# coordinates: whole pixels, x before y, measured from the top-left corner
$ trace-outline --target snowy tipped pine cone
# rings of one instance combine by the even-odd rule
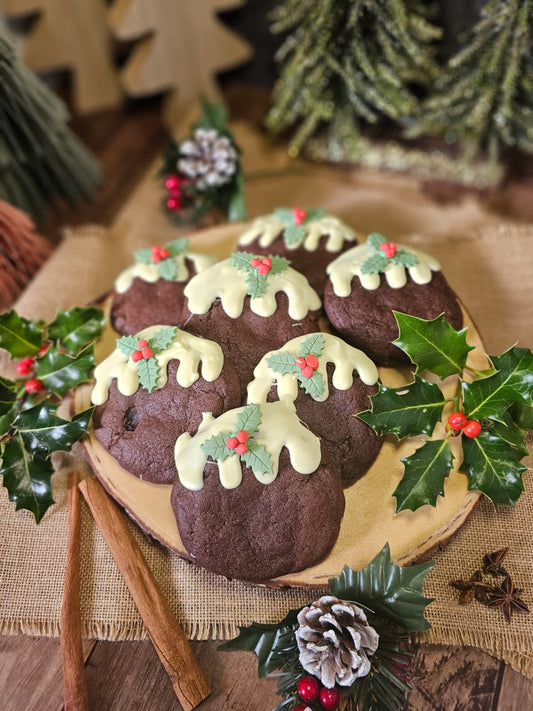
[[[295,633],[300,655],[300,662],[305,670],[318,678],[325,687],[332,688],[337,684],[341,686],[349,686],[358,678],[367,675],[370,670],[370,662],[367,655],[372,655],[378,647],[379,636],[375,629],[368,624],[366,616],[362,609],[356,605],[330,595],[322,597],[300,611],[297,618],[300,626]]]
[[[222,136],[214,129],[199,129],[194,130],[193,139],[184,140],[179,147],[179,157],[177,166],[180,173],[195,181],[195,187],[199,190],[205,190],[211,187],[218,187],[230,183],[237,170],[237,164],[238,156],[235,147],[227,136]]]

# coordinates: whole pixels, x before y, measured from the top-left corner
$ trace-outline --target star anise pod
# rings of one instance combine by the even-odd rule
[[[480,602],[486,604],[488,594],[492,591],[493,587],[483,582],[481,570],[476,570],[468,581],[460,580],[452,581],[450,585],[461,592],[458,599],[459,604],[466,604],[472,601],[474,598]]]
[[[492,553],[485,554],[483,560],[483,572],[491,575],[494,577],[505,576],[508,574],[505,568],[501,564],[509,549],[507,546],[501,549]]]
[[[489,607],[501,607],[507,622],[511,621],[512,614],[515,609],[521,612],[529,613],[529,609],[520,596],[523,591],[515,586],[510,576],[507,574],[501,584],[493,587],[488,604]]]

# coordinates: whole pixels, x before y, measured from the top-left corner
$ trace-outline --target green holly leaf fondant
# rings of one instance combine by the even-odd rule
[[[130,335],[128,336],[123,336],[116,340],[116,346],[127,358],[131,357],[134,351],[139,350],[138,342],[139,340],[137,337]]]
[[[325,208],[311,208],[307,210],[307,214],[304,220],[304,225],[324,218],[327,214]]]
[[[205,453],[207,457],[211,457],[215,461],[224,461],[229,456],[235,454],[235,450],[230,448],[225,444],[230,435],[228,432],[221,432],[211,437],[200,445],[201,449]]]
[[[300,356],[304,357],[307,355],[313,355],[319,358],[323,351],[325,345],[325,341],[324,337],[321,333],[317,333],[311,335],[305,339],[300,348],[299,353]]]
[[[5,348],[13,358],[29,356],[35,356],[39,351],[43,343],[44,330],[34,322],[19,316],[13,309],[12,311],[0,314],[0,348]]]
[[[52,404],[48,398],[34,407],[20,413],[15,423],[16,428],[22,439],[27,450],[42,456],[47,456],[54,451],[67,451],[86,433],[94,407],[76,415],[69,421],[57,416],[56,413],[57,405]]]
[[[280,207],[273,210],[273,215],[279,220],[286,225],[289,225],[294,223],[293,213],[291,208]]]
[[[521,477],[528,468],[520,463],[521,453],[519,449],[505,441],[496,433],[490,430],[483,430],[478,436],[470,439],[463,436],[463,462],[460,469],[468,475],[468,486],[470,490],[477,489],[487,496],[496,505],[500,503],[513,506],[525,488]]]
[[[38,377],[48,391],[60,395],[76,387],[81,383],[89,381],[95,364],[94,359],[94,346],[90,345],[75,356],[59,352],[54,349],[49,349],[44,356],[37,361],[36,369]]]
[[[373,254],[365,260],[361,266],[361,274],[375,274],[384,272],[389,262],[387,258],[380,253],[376,254]]]
[[[173,281],[177,279],[179,271],[175,259],[171,257],[171,258],[164,259],[157,263],[157,267],[158,275],[163,279],[167,281]]]
[[[308,379],[301,375],[299,377],[303,390],[315,400],[319,401],[323,399],[324,396],[325,382],[322,374],[315,371]]]
[[[379,248],[382,244],[387,242],[387,240],[382,234],[378,233],[372,233],[368,235],[366,243],[374,252],[379,252]]]
[[[380,434],[393,433],[400,439],[411,435],[424,434],[431,435],[436,425],[440,421],[445,401],[444,395],[437,384],[428,382],[416,376],[414,382],[408,385],[397,388],[391,388],[378,384],[379,389],[377,394],[371,396],[371,409],[358,413],[357,416]]]
[[[134,251],[134,258],[138,263],[145,264],[153,264],[152,253],[151,248],[142,248]]]
[[[37,524],[46,511],[53,503],[51,483],[51,478],[54,472],[50,459],[32,453],[27,451],[21,435],[16,433],[4,446],[0,473],[3,477],[3,485],[8,491],[9,499],[16,503],[15,510],[26,509],[33,513]]]
[[[270,257],[272,261],[272,265],[269,272],[267,276],[279,274],[283,273],[291,264],[290,260],[284,257],[274,255]]]
[[[269,473],[271,474],[273,470],[272,460],[270,454],[262,444],[259,444],[254,441],[248,440],[247,444],[248,448],[246,452],[240,456],[243,462],[253,470],[261,474]]]
[[[406,268],[412,267],[418,264],[418,257],[414,254],[405,250],[398,250],[394,256],[389,260],[392,264]]]
[[[284,241],[287,246],[291,246],[296,245],[303,240],[306,231],[304,225],[289,224],[289,225],[285,227],[284,234]]]
[[[376,614],[394,622],[407,630],[416,631],[427,629],[431,626],[424,617],[425,608],[433,600],[423,596],[422,589],[425,579],[433,567],[434,563],[427,563],[405,567],[398,566],[391,560],[389,544],[387,543],[377,556],[362,570],[356,572],[346,565],[338,577],[329,580],[330,592],[341,599],[354,601],[367,607]]]
[[[254,272],[254,269],[251,265],[251,261],[255,255],[247,252],[236,252],[231,255],[230,260],[231,265],[237,269],[246,273]]]
[[[89,343],[97,339],[101,333],[104,323],[104,315],[102,310],[93,307],[83,308],[76,307],[64,312],[58,313],[55,319],[49,325],[49,336],[53,341],[58,341],[66,348],[69,353],[74,354],[78,353],[81,349]]]
[[[294,354],[283,351],[278,351],[267,358],[267,364],[272,371],[282,375],[287,374],[299,374],[300,372],[294,361],[296,357]]]
[[[511,403],[530,404],[533,390],[533,355],[529,349],[513,347],[501,355],[491,358],[493,364],[497,371],[494,375],[468,383],[462,383],[465,410],[470,418],[479,420],[486,418],[501,420],[503,415]]]
[[[414,511],[424,504],[435,506],[438,495],[444,496],[444,482],[453,466],[453,456],[448,440],[432,440],[426,442],[411,455],[401,460],[404,464],[405,468],[404,474],[394,493],[397,503],[396,512],[408,509]]]
[[[461,374],[466,364],[468,353],[474,348],[466,343],[467,327],[457,331],[448,322],[443,313],[432,320],[426,320],[395,311],[393,311],[399,330],[399,337],[393,342],[405,352],[416,366],[416,372],[428,371],[435,374],[443,379],[450,375]]]
[[[159,352],[168,348],[172,343],[176,336],[177,328],[170,326],[158,330],[150,337],[149,342],[150,347],[155,351]]]
[[[236,431],[245,430],[251,436],[256,433],[261,423],[261,410],[259,404],[251,404],[244,407],[242,411],[238,413],[236,420]]]
[[[246,277],[247,290],[249,295],[253,298],[259,298],[263,296],[266,292],[268,287],[267,276],[262,276],[258,275],[254,272],[249,272]]]
[[[159,366],[155,358],[147,358],[149,359],[142,358],[137,364],[139,381],[142,387],[146,389],[149,392],[151,392],[157,388],[160,370]]]
[[[189,238],[179,238],[166,244],[164,248],[170,252],[171,256],[175,258],[180,256],[188,250],[190,242]]]

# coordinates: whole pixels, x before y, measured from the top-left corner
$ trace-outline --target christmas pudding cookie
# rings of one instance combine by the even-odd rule
[[[190,278],[215,263],[218,259],[211,255],[188,251],[189,240],[182,237],[163,246],[157,245],[140,249],[134,253],[135,263],[124,271],[117,277],[113,294],[110,321],[119,334],[132,335],[156,322],[179,326],[183,305],[183,289]]]
[[[218,344],[183,332],[174,327],[156,325],[143,330],[135,336],[125,336],[117,340],[117,348],[94,370],[95,384],[92,393],[92,401],[96,406],[93,417],[94,435],[121,466],[135,476],[154,483],[172,484],[176,476],[173,451],[176,438],[186,430],[195,431],[201,421],[203,412],[210,411],[216,415],[240,403],[238,379],[231,367],[224,363],[223,354]]]
[[[221,345],[225,356],[234,366],[241,380],[241,390],[244,395],[247,383],[251,380],[254,367],[267,350],[280,347],[292,337],[317,331],[321,304],[320,298],[303,275],[291,268],[289,260],[280,256],[265,257],[237,251],[231,258],[218,263],[194,277],[185,288],[186,302],[182,319],[185,328],[188,332],[214,340]]]
[[[368,354],[377,364],[389,366],[402,365],[410,362],[406,354],[391,342],[399,336],[393,310],[428,320],[435,318],[442,313],[455,329],[461,328],[463,321],[462,311],[455,294],[440,271],[440,265],[435,259],[419,250],[388,241],[381,235],[373,233],[368,238],[365,244],[359,245],[344,253],[328,266],[329,279],[326,285],[324,296],[324,306],[330,322],[346,341]]]
[[[382,445],[383,438],[375,433],[373,429],[355,416],[359,412],[371,407],[369,396],[377,392],[378,371],[373,362],[361,351],[352,347],[336,336],[324,333],[317,333],[307,336],[301,336],[286,343],[281,350],[267,353],[254,370],[254,380],[248,385],[248,402],[262,403],[276,395],[281,402],[294,402],[298,415],[322,441],[327,443],[339,470],[344,488],[349,486],[363,476],[376,458]]]
[[[325,267],[342,252],[357,243],[354,231],[334,216],[327,214],[325,210],[318,208],[306,210],[299,207],[277,208],[272,214],[257,218],[238,240],[239,248],[248,249],[263,256],[273,255],[285,256],[290,259],[293,267],[305,275],[314,289],[322,296],[327,278]]]
[[[215,419],[207,415],[194,436],[184,433],[177,439],[175,453],[178,480],[172,490],[171,500],[182,542],[195,562],[214,572],[250,581],[263,581],[313,565],[327,555],[337,538],[344,509],[344,497],[339,475],[331,468],[326,451],[316,436],[300,422],[293,405],[281,401],[261,405],[253,404],[227,412]]]

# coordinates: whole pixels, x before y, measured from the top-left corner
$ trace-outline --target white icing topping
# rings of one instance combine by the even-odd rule
[[[225,313],[232,318],[237,318],[241,315],[248,290],[245,272],[233,266],[229,258],[220,262],[192,278],[185,288],[184,293],[188,300],[188,308],[194,314],[203,314],[207,312],[216,299],[220,298]],[[310,311],[319,309],[322,301],[304,276],[289,266],[284,272],[267,276],[267,290],[263,296],[250,299],[250,309],[259,316],[268,317],[273,315],[277,308],[276,293],[282,291],[286,293],[289,301],[288,312],[291,319],[302,320]]]
[[[332,377],[332,385],[339,390],[347,390],[353,385],[353,370],[357,372],[365,384],[372,385],[378,381],[378,370],[372,360],[360,350],[349,345],[339,338],[323,332],[324,348],[318,359],[319,363],[317,371],[323,375],[325,385],[323,397],[319,401],[325,401],[329,395],[327,364],[331,362],[334,366]],[[302,344],[310,335],[304,335],[288,341],[284,346],[276,351],[271,351],[264,356],[254,370],[254,380],[247,385],[248,403],[265,403],[272,385],[276,382],[279,401],[294,402],[298,394],[299,382],[297,374],[280,374],[269,367],[267,360],[271,355],[280,351],[288,352],[298,357]]]
[[[276,478],[279,468],[279,457],[283,446],[288,448],[292,467],[301,474],[309,474],[317,470],[321,460],[320,440],[298,420],[294,405],[281,402],[261,404],[261,424],[253,437],[256,442],[263,445],[271,455],[273,464],[273,472],[264,474],[253,471],[256,478],[263,484],[269,484]],[[202,443],[220,432],[234,432],[236,417],[244,408],[230,410],[214,419],[210,413],[206,414],[196,434],[192,436],[188,433],[184,433],[178,437],[175,446],[175,461],[179,479],[184,487],[194,491],[200,490],[203,486],[204,469],[207,463],[207,456],[201,448]],[[207,465],[218,466],[221,485],[227,489],[237,488],[242,480],[241,460],[239,456],[231,455],[223,461],[211,462]]]
[[[157,264],[151,264],[135,263],[119,274],[115,281],[115,290],[119,293],[125,293],[131,286],[135,277],[137,277],[152,284],[161,278],[158,269]],[[186,252],[174,258],[177,268],[177,277],[173,281],[180,282],[184,282],[189,279],[190,273],[185,260],[188,259],[193,263],[195,271],[198,273],[208,268],[217,262],[217,258],[213,255],[195,252]]]
[[[367,259],[376,253],[366,243],[354,247],[342,254],[329,264],[326,270],[331,280],[335,294],[340,297],[348,297],[351,292],[351,282],[354,275],[358,276],[364,289],[373,290],[378,289],[380,282],[380,274],[361,274],[361,266]],[[425,284],[430,282],[432,277],[432,271],[440,271],[440,265],[438,261],[429,255],[419,250],[409,246],[397,244],[398,250],[403,249],[415,255],[418,259],[418,264],[407,268],[410,276],[416,284]],[[392,264],[388,264],[384,272],[387,282],[391,288],[402,288],[407,282],[407,272],[405,267]]]
[[[337,252],[342,249],[344,241],[353,242],[356,238],[354,231],[347,225],[332,215],[326,215],[322,218],[304,225],[305,231],[301,240],[291,245],[287,245],[288,250],[295,249],[303,245],[305,250],[312,252],[317,249],[322,236],[327,235],[326,250],[330,252]],[[259,238],[259,244],[262,248],[270,246],[285,228],[285,224],[273,214],[256,218],[248,229],[238,239],[239,246],[247,246]]]
[[[200,378],[199,367],[201,361],[202,377],[209,382],[216,380],[220,374],[224,360],[222,350],[217,343],[176,329],[176,335],[171,345],[155,355],[160,371],[157,388],[163,388],[167,381],[167,366],[170,360],[176,359],[180,361],[177,369],[176,380],[181,387],[188,388]],[[98,406],[107,400],[112,379],[117,378],[117,388],[122,395],[129,396],[136,392],[139,386],[138,366],[121,351],[117,347],[111,354],[94,369],[95,384],[91,396],[92,403]],[[155,325],[142,330],[137,334],[136,338],[149,340],[152,335],[165,326]]]

